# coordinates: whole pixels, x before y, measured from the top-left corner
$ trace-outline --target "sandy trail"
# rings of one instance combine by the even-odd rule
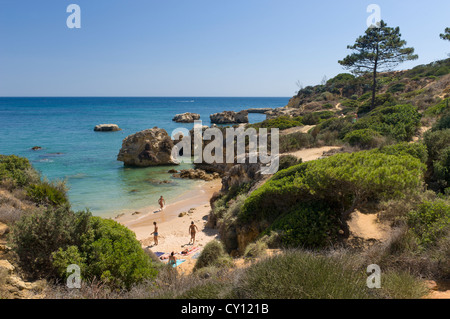
[[[281,135],[287,135],[299,132],[302,133],[306,133],[311,129],[315,127],[315,125],[303,125],[305,126],[294,127],[281,131],[280,132]]]
[[[315,160],[319,158],[323,155],[323,153],[333,149],[339,149],[342,147],[334,146],[323,146],[325,147],[313,148],[303,149],[298,151],[287,153],[284,154],[291,155],[292,155],[300,159],[300,158],[305,162]]]
[[[389,233],[388,227],[377,222],[377,214],[362,214],[359,210],[355,210],[350,216],[352,217],[348,222],[349,227],[351,232],[353,236],[358,237],[365,239],[373,239],[381,241],[385,241],[388,237]]]

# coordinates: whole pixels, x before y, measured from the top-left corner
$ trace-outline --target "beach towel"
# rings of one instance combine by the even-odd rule
[[[192,256],[192,259],[198,259],[200,255],[201,252],[197,252],[196,254]]]
[[[199,250],[201,248],[197,247],[191,247],[193,248],[188,248],[181,252],[181,254],[188,256],[189,255]]]
[[[162,252],[155,252],[155,255],[158,257],[160,257],[166,253]]]
[[[186,261],[185,259],[180,259],[182,260],[177,260],[175,265],[174,263],[172,266],[174,268],[181,264],[182,263]]]

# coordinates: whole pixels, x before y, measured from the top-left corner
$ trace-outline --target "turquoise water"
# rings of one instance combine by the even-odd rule
[[[89,208],[95,215],[112,216],[125,209],[138,209],[146,206],[157,205],[157,199],[163,194],[167,202],[196,185],[196,181],[175,179],[166,171],[173,167],[126,168],[116,158],[125,137],[136,132],[156,126],[166,129],[169,134],[177,128],[192,129],[192,124],[183,124],[172,122],[174,114],[189,112],[199,113],[204,125],[210,125],[209,118],[210,114],[227,110],[239,111],[248,108],[285,106],[290,98],[163,98],[0,98],[0,154],[14,154],[28,158],[36,169],[50,180],[61,179],[66,180],[69,187],[69,197],[74,210]],[[94,125],[109,123],[119,124],[123,131],[102,133],[93,131]],[[249,114],[251,124],[265,119],[265,114]],[[41,146],[43,150],[31,151],[32,146]],[[189,168],[189,164],[183,164],[176,169]],[[159,184],[167,179],[170,184]]]

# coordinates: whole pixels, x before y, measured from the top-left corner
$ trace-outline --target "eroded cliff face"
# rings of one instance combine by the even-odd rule
[[[174,121],[178,123],[192,123],[196,120],[200,120],[200,115],[196,113],[195,113],[185,112],[187,113],[179,114],[175,115],[172,121]]]
[[[141,131],[127,137],[123,140],[122,147],[116,160],[124,162],[124,165],[129,166],[144,167],[160,165],[174,165],[179,163],[172,157],[171,152],[174,144],[167,132],[164,129],[156,128]]]

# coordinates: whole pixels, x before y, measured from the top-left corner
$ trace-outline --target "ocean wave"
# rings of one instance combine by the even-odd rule
[[[176,101],[176,103],[193,103],[196,101],[194,100],[189,100],[185,101]]]

